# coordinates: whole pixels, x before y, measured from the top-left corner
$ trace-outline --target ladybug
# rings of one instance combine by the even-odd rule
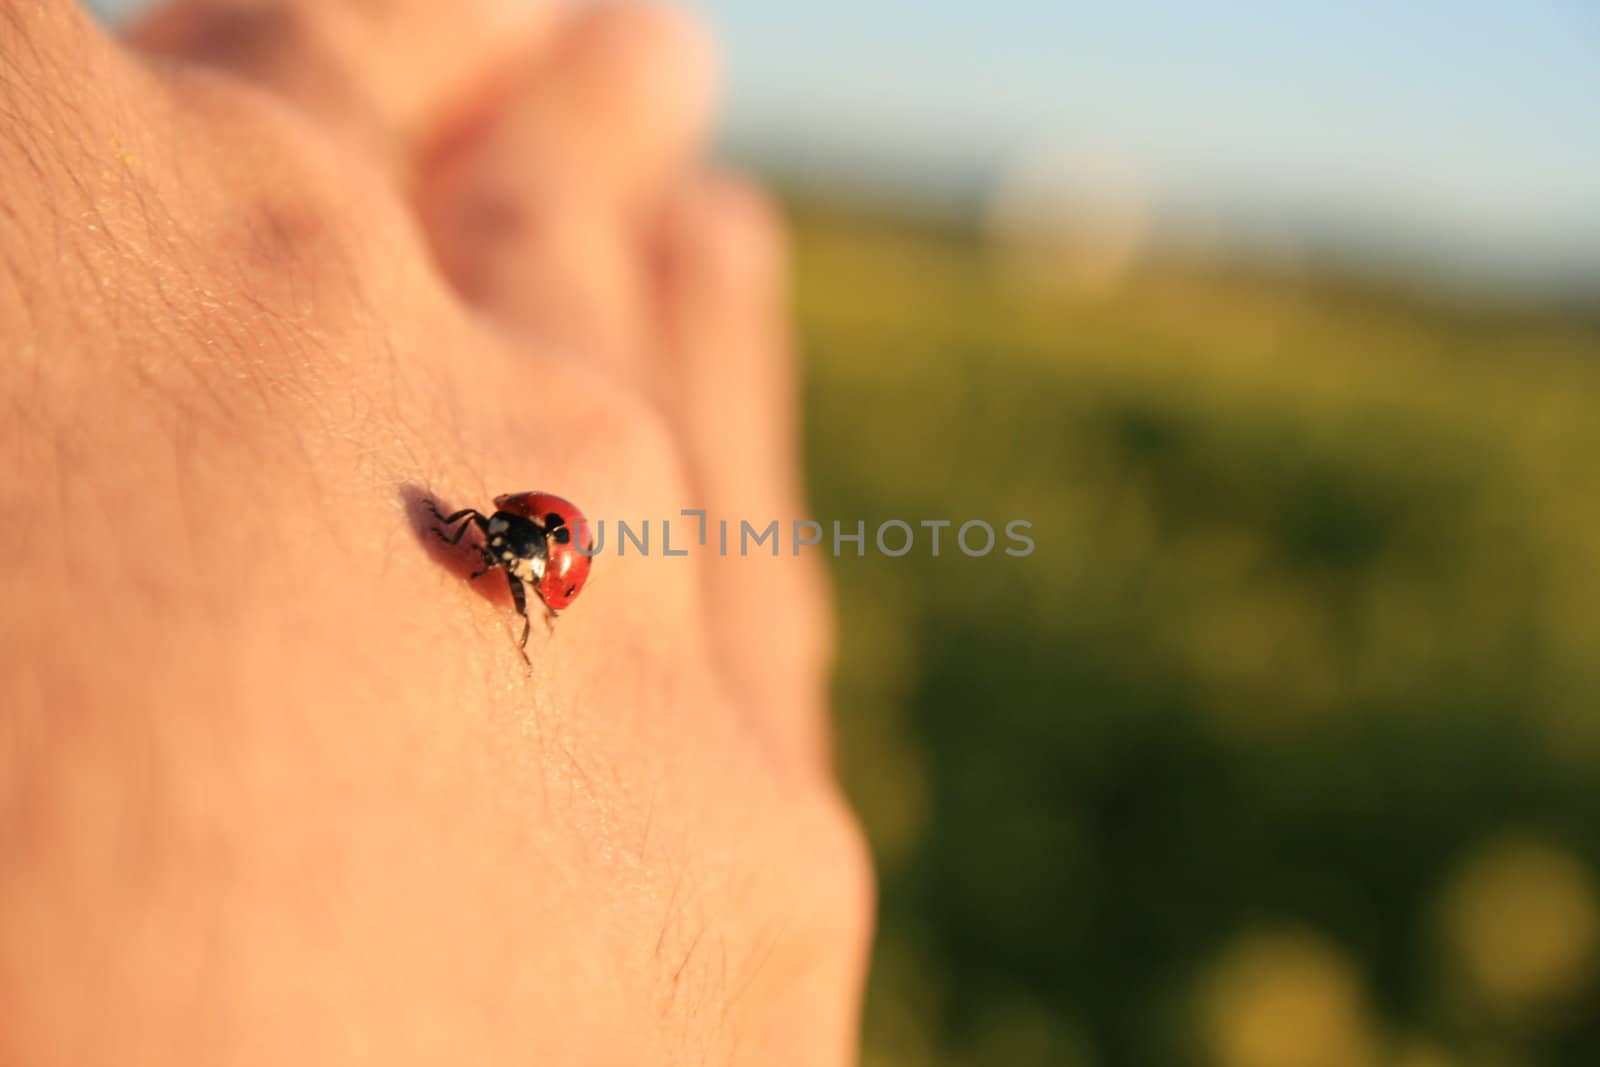
[[[581,592],[589,576],[594,545],[591,537],[586,553],[578,549],[575,539],[588,523],[577,506],[559,496],[537,491],[501,495],[494,499],[495,512],[487,516],[473,508],[464,508],[446,517],[431,500],[425,507],[443,526],[432,528],[436,536],[450,545],[459,544],[467,528],[477,527],[484,542],[477,546],[484,566],[470,577],[472,581],[497,568],[505,572],[515,606],[526,622],[518,649],[527,662],[526,646],[531,629],[524,583],[531,584],[545,606],[547,623],[571,604]],[[452,535],[447,529],[460,523]]]

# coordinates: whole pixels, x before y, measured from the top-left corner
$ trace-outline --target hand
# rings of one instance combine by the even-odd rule
[[[433,542],[424,505],[485,507],[495,494],[538,488],[571,498],[592,518],[663,521],[688,508],[764,522],[801,515],[779,223],[756,192],[695,162],[712,86],[706,41],[680,14],[658,8],[408,0],[179,3],[115,44],[66,0],[0,0],[0,501],[0,656],[0,1060],[9,1063],[841,1063],[850,1061],[870,917],[868,863],[827,769],[824,698],[830,627],[814,560],[601,555],[585,594],[548,634],[536,624],[525,669],[504,583],[465,581],[477,557]]]

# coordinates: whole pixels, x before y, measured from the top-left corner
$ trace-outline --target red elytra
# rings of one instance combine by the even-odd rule
[[[586,547],[593,550],[593,534],[582,512],[568,500],[553,494],[535,491],[501,495],[495,498],[495,509],[523,517],[546,530],[547,558],[543,574],[534,585],[536,590],[550,611],[560,611],[570,605],[583,590],[591,570],[591,556],[579,551],[579,537],[586,538]]]

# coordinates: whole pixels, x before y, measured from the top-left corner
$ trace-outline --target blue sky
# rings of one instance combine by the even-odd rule
[[[1581,272],[1600,276],[1600,4],[1348,3],[1110,4],[1047,0],[912,2],[908,0],[812,0],[804,4],[698,0],[697,6],[724,31],[730,90],[728,126],[737,141],[791,156],[798,145],[817,166],[848,168],[873,160],[895,179],[1001,169],[1016,155],[1044,152],[1113,160],[1118,171],[1137,174],[1159,210],[1172,215],[1205,214],[1268,237],[1332,237],[1352,249],[1535,279]]]
[[[1109,161],[1137,181],[1162,217],[1200,216],[1272,239],[1336,238],[1341,247],[1535,281],[1581,274],[1600,279],[1600,5],[1560,2],[1269,3],[1258,0],[1206,5],[1136,1],[1120,5],[1059,0],[805,0],[689,0],[721,33],[727,73],[726,138],[741,151],[839,178],[929,188],[980,184],[1021,157],[1044,155]]]

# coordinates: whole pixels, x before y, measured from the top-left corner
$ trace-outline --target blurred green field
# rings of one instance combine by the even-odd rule
[[[968,227],[901,221],[798,202],[798,304],[806,351],[812,509],[821,520],[1030,519],[1038,549],[1030,558],[929,556],[841,558],[833,565],[842,630],[837,702],[843,776],[870,833],[882,875],[881,931],[867,1007],[866,1065],[1218,1065],[1222,1067],[1503,1067],[1600,1063],[1600,326],[1532,308],[1433,299],[1337,276],[1159,259],[1092,293],[1054,283],[1048,268],[995,250]]]

